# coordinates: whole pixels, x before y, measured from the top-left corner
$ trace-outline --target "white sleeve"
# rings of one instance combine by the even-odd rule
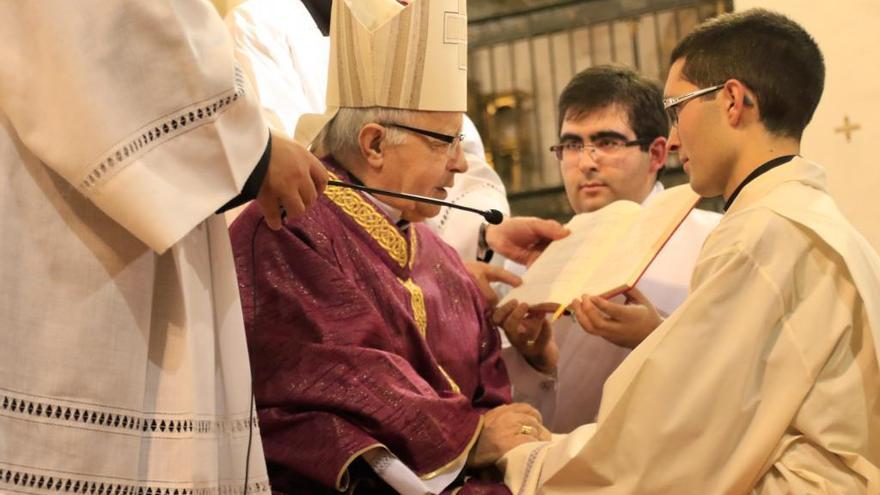
[[[329,37],[324,37],[300,1],[252,0],[238,6],[227,15],[226,22],[232,37],[235,57],[244,69],[254,86],[265,116],[273,129],[292,138],[299,118],[305,113],[323,113],[325,108],[326,82],[329,63]]]
[[[268,132],[244,75],[234,66],[229,38],[222,22],[211,4],[205,1],[121,2],[102,0],[43,0],[31,2],[3,2],[0,12],[0,106],[24,144],[33,154],[121,225],[157,252],[163,252],[232,197],[236,196],[266,148]]]
[[[374,471],[379,476],[396,491],[402,495],[428,495],[439,494],[453,482],[464,467],[468,458],[463,457],[457,465],[453,466],[447,471],[428,480],[422,480],[400,460],[382,446],[363,453],[364,458]]]

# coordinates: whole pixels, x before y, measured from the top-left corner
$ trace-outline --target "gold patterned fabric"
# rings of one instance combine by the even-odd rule
[[[368,201],[359,193],[352,189],[336,186],[328,186],[323,193],[329,198],[360,226],[402,267],[406,266],[408,261],[407,242],[400,232],[372,203]],[[330,175],[333,180],[339,180],[338,176],[331,173]]]

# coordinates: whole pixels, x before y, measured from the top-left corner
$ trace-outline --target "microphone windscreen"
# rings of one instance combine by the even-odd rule
[[[484,211],[483,215],[487,222],[494,225],[500,224],[503,220],[503,214],[499,211],[495,209],[491,209]]]

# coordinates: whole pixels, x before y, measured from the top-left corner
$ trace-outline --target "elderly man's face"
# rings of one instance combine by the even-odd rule
[[[461,147],[457,140],[452,146],[443,140],[415,131],[387,125],[389,131],[406,133],[406,137],[402,144],[386,146],[381,180],[385,188],[398,191],[441,199],[447,198],[447,189],[453,186],[454,174],[465,172],[467,167]],[[451,136],[458,136],[462,127],[462,112],[420,112],[417,118],[409,122],[398,123],[414,129]],[[392,206],[401,210],[403,218],[412,221],[419,221],[438,215],[441,206],[387,197],[381,199]]]

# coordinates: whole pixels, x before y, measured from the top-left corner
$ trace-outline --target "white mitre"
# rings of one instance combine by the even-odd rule
[[[305,114],[298,121],[295,140],[309,145],[340,107],[358,108],[375,106],[408,110],[465,112],[467,105],[467,37],[466,0],[416,0],[404,7],[395,0],[338,0],[333,2],[330,29],[331,45],[326,104],[328,110],[323,114]]]

